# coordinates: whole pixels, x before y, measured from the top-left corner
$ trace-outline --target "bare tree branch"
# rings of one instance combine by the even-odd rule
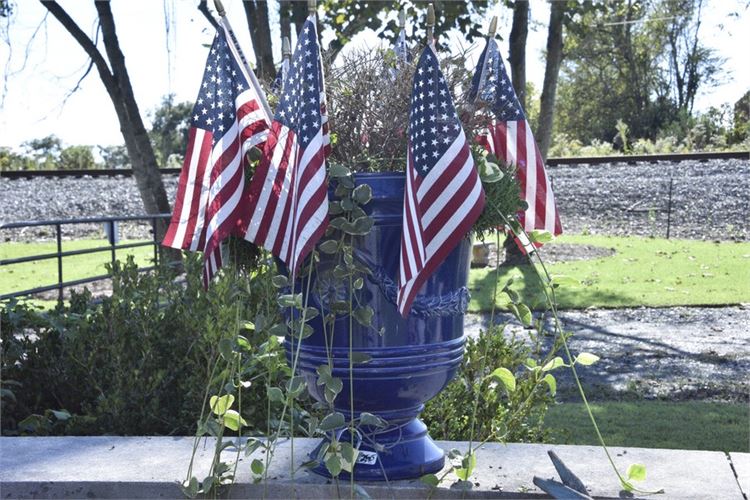
[[[56,1],[48,0],[39,0],[42,4],[63,26],[73,37],[89,56],[96,66],[100,76],[108,91],[112,88],[116,87],[116,81],[106,61],[92,40],[88,37],[68,14]]]
[[[210,12],[207,4],[207,0],[201,0],[198,6],[198,10],[204,15],[209,22],[217,31],[220,30],[219,24]]]

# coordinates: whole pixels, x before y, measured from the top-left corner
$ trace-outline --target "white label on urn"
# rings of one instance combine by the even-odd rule
[[[357,461],[355,461],[359,464],[368,465],[375,465],[377,462],[378,454],[375,452],[364,451],[360,450],[358,454]]]

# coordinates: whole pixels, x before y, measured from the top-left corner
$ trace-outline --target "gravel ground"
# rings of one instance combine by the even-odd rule
[[[746,402],[750,399],[750,336],[747,329],[750,322],[750,306],[719,308],[684,307],[664,308],[643,308],[612,310],[598,309],[562,312],[561,317],[565,330],[574,334],[569,343],[572,353],[591,352],[601,357],[600,361],[588,367],[581,367],[579,373],[589,394],[598,397],[640,396],[647,399],[666,398],[672,401],[694,400]],[[560,369],[555,373],[558,379],[559,397],[563,400],[580,400],[568,369]],[[466,317],[465,330],[468,335],[476,336],[489,322],[489,315],[470,314]],[[501,314],[495,317],[498,324],[508,323],[505,333],[522,339],[528,337],[523,328],[508,314]],[[549,349],[553,338],[545,338],[543,349]]]
[[[553,167],[549,170],[561,214],[564,232],[573,233],[589,232],[597,234],[624,235],[666,236],[670,175],[673,179],[671,225],[670,233],[672,237],[696,239],[750,239],[750,160],[713,160],[708,162],[692,161],[627,164],[621,163]]]
[[[563,166],[551,168],[550,173],[561,212],[564,232],[624,235],[632,234],[666,236],[669,181],[670,172],[673,177],[673,194],[671,222],[671,236],[698,239],[750,239],[750,160],[716,160],[707,162],[687,161],[673,164],[668,162],[653,163]],[[9,180],[0,177],[0,190],[3,194],[0,206],[0,222],[87,217],[106,215],[138,215],[144,212],[134,180],[130,178],[100,178]],[[52,237],[51,229],[40,228],[15,231],[3,230],[2,240],[32,240]],[[101,234],[98,225],[67,228],[65,237],[81,237]],[[147,236],[149,226],[143,225],[133,229],[123,226],[125,236]],[[174,200],[177,176],[167,176],[165,182],[169,198]]]

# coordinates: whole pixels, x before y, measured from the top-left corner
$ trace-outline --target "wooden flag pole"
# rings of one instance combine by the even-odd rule
[[[434,38],[435,14],[434,6],[431,2],[428,6],[426,25],[427,35],[427,43],[434,46]]]
[[[282,59],[285,60],[290,60],[292,55],[289,38],[285,36],[285,37],[282,38]]]
[[[400,30],[404,30],[406,22],[406,13],[404,9],[402,9],[399,13],[398,17]]]
[[[498,17],[497,16],[493,16],[493,17],[490,24],[488,34],[488,38],[494,38],[496,33],[498,21]]]
[[[308,0],[308,13],[311,15],[316,15],[317,13],[317,5],[316,0]]]
[[[214,0],[214,4],[218,14],[221,18],[221,23],[227,31],[236,50],[241,59],[244,66],[253,84],[258,91],[257,93],[264,108],[267,113],[269,120],[273,119],[273,113],[268,103],[264,92],[254,72],[251,68],[244,54],[241,49],[235,34],[226,16],[226,12],[222,3],[221,0]]]

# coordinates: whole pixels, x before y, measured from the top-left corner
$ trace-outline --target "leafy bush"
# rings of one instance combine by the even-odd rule
[[[2,410],[3,433],[160,435],[193,433],[209,387],[215,390],[222,379],[222,369],[214,370],[222,339],[235,335],[239,324],[245,326],[247,358],[263,358],[266,364],[247,362],[248,379],[252,379],[256,371],[269,374],[268,365],[285,366],[280,343],[267,343],[268,336],[255,333],[253,325],[242,320],[262,312],[272,315],[278,310],[270,304],[276,297],[264,270],[247,273],[224,273],[206,293],[201,282],[201,263],[196,256],[186,258],[186,283],[177,282],[174,271],[161,269],[153,274],[139,273],[133,260],[113,268],[113,294],[98,304],[93,303],[88,292],[73,296],[69,304],[44,314],[21,302],[7,302],[0,316],[3,349],[2,370],[3,389]],[[244,416],[252,428],[266,428],[266,389],[263,383],[242,390]],[[277,369],[273,377],[283,377],[283,371]]]
[[[535,372],[526,369],[525,364],[532,355],[532,349],[527,343],[514,337],[505,338],[503,326],[495,326],[481,332],[477,339],[468,338],[465,355],[458,375],[437,397],[428,403],[421,417],[428,427],[432,438],[446,440],[469,440],[471,433],[471,417],[474,404],[477,403],[476,422],[473,438],[476,442],[488,439],[504,441],[529,442],[540,441],[544,439],[543,419],[548,407],[554,400],[547,385],[534,380]],[[489,375],[498,367],[506,368],[516,375],[516,386],[514,391],[508,391]]]

